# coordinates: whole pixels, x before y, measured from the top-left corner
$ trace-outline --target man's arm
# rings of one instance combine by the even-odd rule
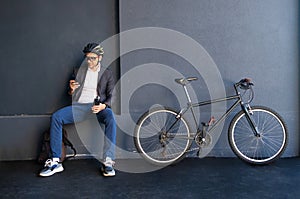
[[[113,92],[115,84],[112,72],[109,70],[107,70],[103,75],[103,76],[100,83],[103,89],[104,88],[105,88],[105,92],[106,96],[105,97],[105,101],[103,101],[99,104],[101,105],[95,105],[92,107],[92,111],[95,113],[97,113],[108,107],[111,107],[111,103],[113,95]],[[105,85],[105,86],[102,85],[106,84]],[[102,91],[97,91],[100,92]]]
[[[106,94],[106,98],[105,102],[102,102],[107,105],[105,106],[111,107],[111,103],[113,95],[113,91],[114,89],[115,83],[113,75],[111,71],[109,71],[108,76],[107,83]]]
[[[79,70],[74,68],[73,71],[73,72],[69,81],[68,93],[69,95],[73,95],[75,91],[80,85],[79,83],[75,81],[76,75],[78,71]]]
[[[69,89],[68,93],[69,95],[73,95],[73,94],[75,91],[80,85],[79,83],[74,80],[70,80],[69,83]]]

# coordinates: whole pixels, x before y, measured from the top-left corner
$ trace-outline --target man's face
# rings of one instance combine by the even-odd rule
[[[97,54],[93,53],[86,53],[85,58],[86,56],[86,60],[89,68],[93,69],[97,67],[99,61],[101,61],[102,57],[103,56],[98,56]]]

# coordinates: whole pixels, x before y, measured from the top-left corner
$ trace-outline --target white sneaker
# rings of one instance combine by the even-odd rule
[[[44,170],[43,168],[39,175],[43,177],[47,177],[52,175],[58,172],[62,172],[64,169],[61,163],[55,161],[55,163],[52,159],[48,159],[45,163]]]
[[[105,162],[104,161],[103,166],[101,170],[102,170],[103,175],[107,177],[108,176],[115,176],[115,171],[113,167],[115,163],[110,157],[106,157]]]

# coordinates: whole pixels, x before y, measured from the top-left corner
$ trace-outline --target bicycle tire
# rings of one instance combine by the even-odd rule
[[[259,137],[255,136],[243,110],[236,114],[236,115],[231,122],[228,133],[228,137],[231,148],[236,155],[241,159],[251,164],[262,165],[268,164],[274,161],[280,157],[284,151],[287,145],[288,138],[288,134],[285,122],[278,113],[271,109],[267,107],[261,106],[253,106],[252,109],[253,113],[252,118],[255,122],[257,126],[260,133]]]
[[[176,121],[177,112],[170,108],[165,107],[161,109],[161,107],[150,110],[143,114],[137,123],[135,130],[134,139],[134,143],[138,151],[144,159],[153,164],[161,166],[164,166],[175,163],[183,158],[186,152],[191,146],[190,135],[190,129],[187,121],[182,117],[181,117]],[[168,129],[169,129],[168,133],[163,140],[162,138],[163,133]],[[173,127],[170,126],[174,123]]]

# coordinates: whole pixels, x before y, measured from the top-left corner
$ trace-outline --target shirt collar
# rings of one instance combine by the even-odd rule
[[[101,66],[102,65],[98,64],[98,67],[96,71],[95,72],[99,72],[101,68]],[[94,72],[93,70],[88,67],[88,71]]]

